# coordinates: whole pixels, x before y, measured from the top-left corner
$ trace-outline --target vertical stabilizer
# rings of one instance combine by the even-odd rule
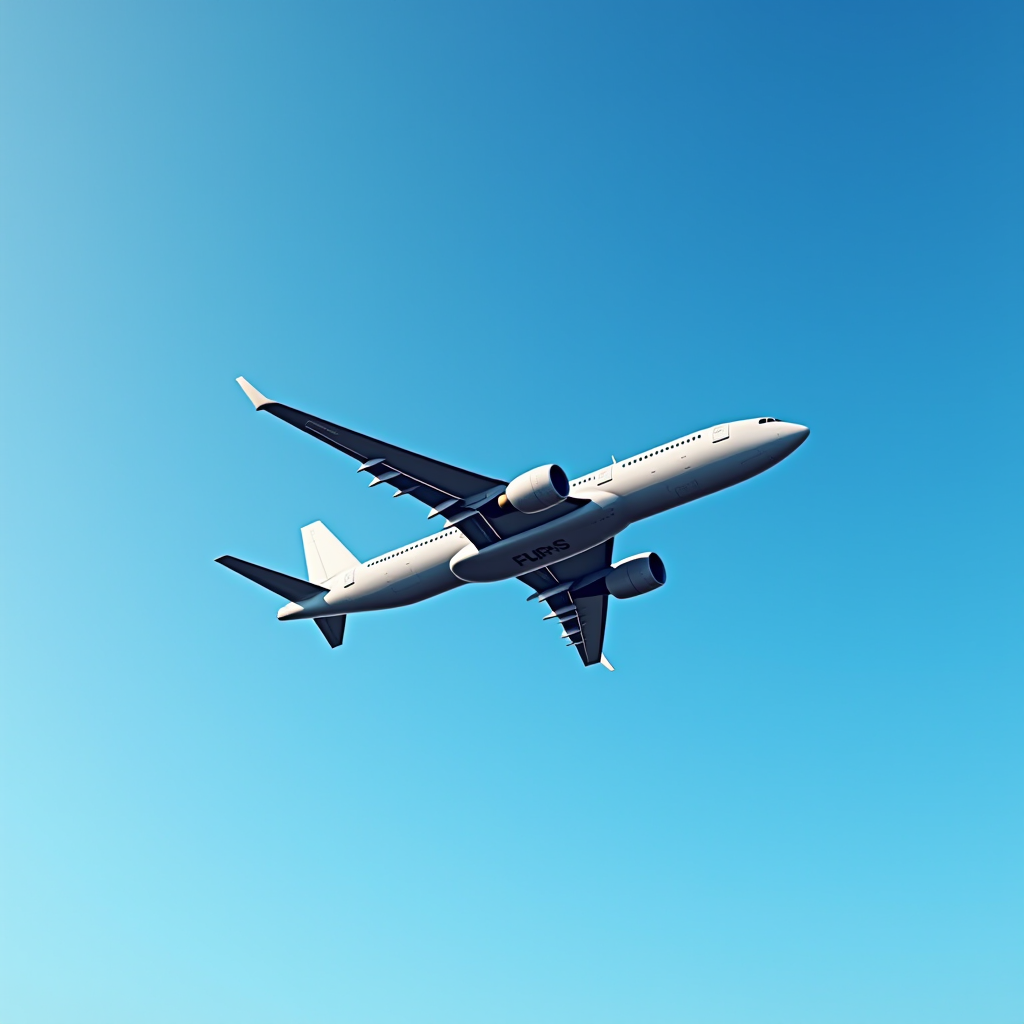
[[[358,559],[332,534],[322,522],[318,521],[301,528],[301,532],[309,581],[320,584],[345,570],[360,564]]]

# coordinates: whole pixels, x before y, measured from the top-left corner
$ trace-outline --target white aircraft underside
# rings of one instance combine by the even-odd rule
[[[632,523],[749,479],[790,455],[809,436],[809,428],[768,417],[736,421],[700,430],[570,481],[557,465],[542,466],[508,482],[471,473],[386,443],[265,398],[242,377],[237,380],[253,404],[360,461],[358,470],[372,476],[371,487],[384,483],[395,486],[394,496],[410,495],[430,507],[429,517],[444,516],[444,529],[407,546],[360,563],[319,521],[301,529],[309,579],[301,580],[227,555],[216,560],[289,601],[277,614],[280,620],[313,619],[333,648],[342,644],[347,614],[411,605],[465,584],[519,578],[534,591],[527,599],[543,602],[563,628],[562,637],[577,650],[584,664],[611,667],[603,653],[608,599],[636,597],[662,586],[667,576],[661,559],[650,551],[613,563],[614,537]]]

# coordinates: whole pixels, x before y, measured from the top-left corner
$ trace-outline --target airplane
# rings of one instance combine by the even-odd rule
[[[236,380],[258,411],[266,411],[360,462],[357,470],[372,477],[369,487],[385,484],[395,487],[394,497],[410,496],[430,508],[427,518],[443,517],[441,531],[361,563],[319,520],[301,529],[308,579],[300,579],[227,555],[215,560],[288,601],[276,614],[280,621],[312,619],[333,649],[343,644],[347,615],[411,605],[469,583],[519,579],[533,591],[526,599],[548,607],[546,618],[559,624],[567,647],[574,647],[585,666],[601,665],[615,671],[603,651],[609,598],[628,599],[654,591],[667,582],[665,564],[654,551],[613,561],[614,538],[631,524],[750,479],[787,458],[810,436],[808,427],[765,416],[707,427],[570,480],[560,465],[545,464],[506,481],[472,473],[376,439],[267,398],[241,376]]]

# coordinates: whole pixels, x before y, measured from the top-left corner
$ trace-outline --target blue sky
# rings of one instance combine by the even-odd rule
[[[1024,698],[1021,420],[1024,416],[1024,14],[1019,4],[3,4],[0,10],[0,348],[3,384],[0,679],[0,1016],[18,1024],[162,1022],[825,1022],[1014,1021],[1024,1012]],[[366,488],[348,460],[251,408],[232,380],[241,373],[271,396],[476,471],[504,477],[555,460],[573,475],[717,421],[767,414],[811,425],[811,440],[783,465],[745,485],[628,530],[616,551],[658,550],[669,570],[665,589],[611,609],[607,650],[618,671],[583,670],[515,582],[462,589],[423,606],[352,619],[343,649],[332,652],[311,624],[275,622],[278,600],[213,563],[224,552],[299,574],[301,525],[321,518],[363,559],[428,532],[421,507]]]

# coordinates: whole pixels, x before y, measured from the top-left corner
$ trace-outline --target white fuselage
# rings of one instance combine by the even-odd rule
[[[455,526],[367,561],[325,582],[328,592],[301,604],[291,603],[278,612],[279,619],[311,618],[391,608],[416,603],[469,582],[492,582],[516,577],[579,554],[612,538],[630,524],[746,480],[781,461],[801,444],[810,432],[803,426],[775,420],[764,423],[754,418],[698,431],[578,478],[571,483],[571,498],[589,499],[587,504],[557,519],[478,550]]]

